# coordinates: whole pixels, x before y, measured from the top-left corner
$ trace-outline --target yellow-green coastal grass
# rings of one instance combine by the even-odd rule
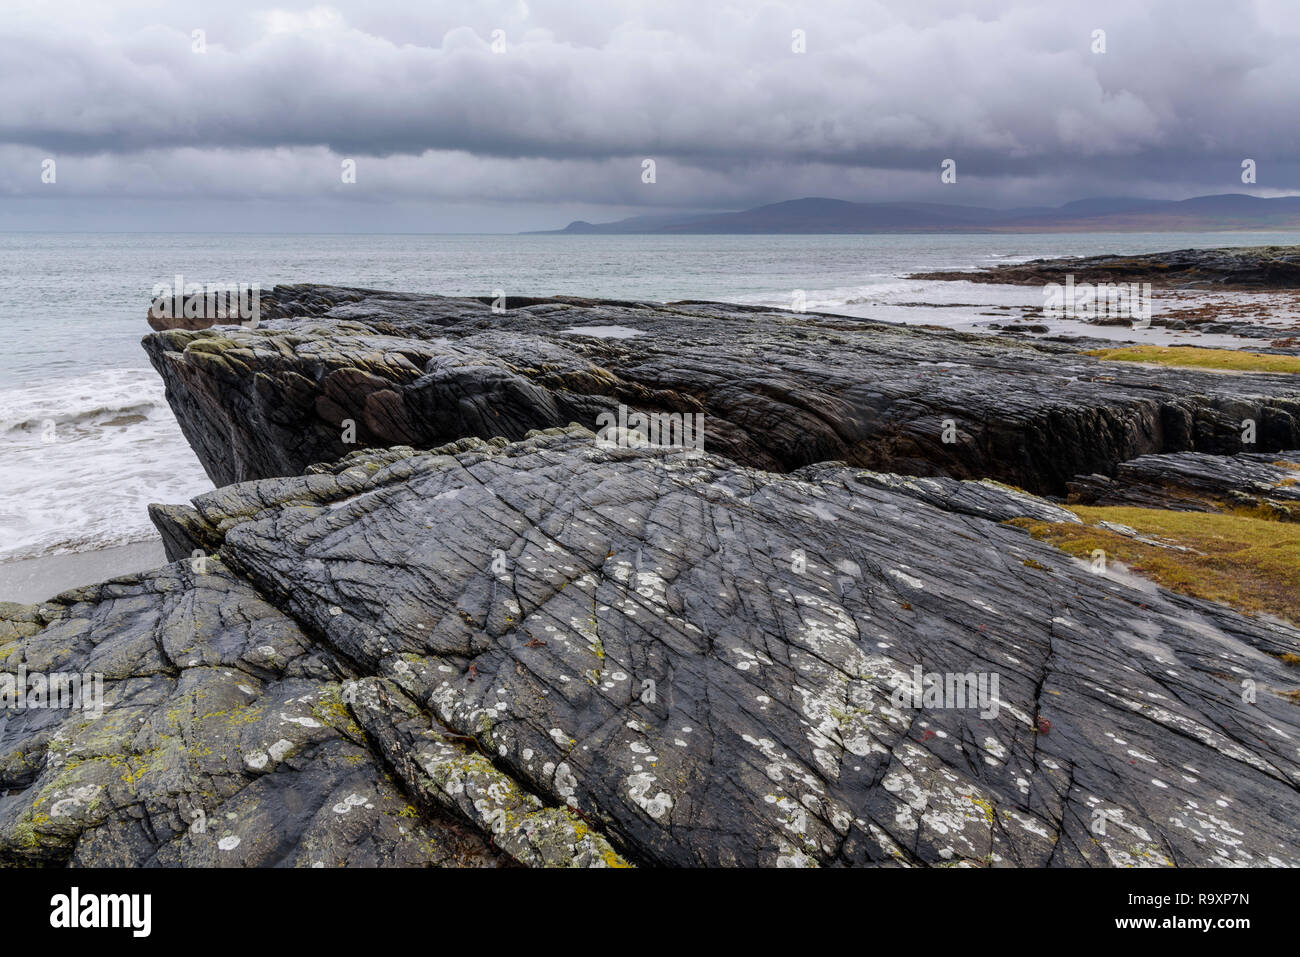
[[[1193,368],[1216,369],[1228,371],[1249,372],[1300,373],[1300,356],[1262,354],[1223,349],[1215,349],[1185,346],[1170,346],[1141,345],[1121,348],[1090,350],[1085,353],[1109,361],[1125,361]]]
[[[1080,558],[1089,559],[1097,549],[1171,591],[1223,603],[1251,614],[1267,613],[1300,624],[1300,523],[1275,521],[1243,511],[1212,513],[1126,507],[1078,507],[1072,507],[1085,525],[1017,519],[1012,523]],[[1190,552],[1149,545],[1095,525],[1104,521],[1127,525],[1145,536],[1189,548]]]
[[[1277,460],[1272,463],[1277,467],[1297,472],[1300,472],[1300,463],[1286,460]],[[1278,484],[1282,487],[1293,487],[1300,483],[1300,479],[1289,477],[1281,480]]]

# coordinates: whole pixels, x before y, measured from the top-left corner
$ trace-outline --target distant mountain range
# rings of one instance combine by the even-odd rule
[[[578,220],[559,230],[538,231],[538,234],[769,234],[958,232],[976,233],[1110,231],[1210,231],[1300,229],[1300,197],[1261,198],[1242,194],[1223,194],[1176,201],[1129,198],[1097,198],[1080,200],[1057,207],[1028,207],[1004,209],[917,202],[858,203],[826,198],[807,198],[770,204],[738,212],[677,215],[646,215],[598,225]]]

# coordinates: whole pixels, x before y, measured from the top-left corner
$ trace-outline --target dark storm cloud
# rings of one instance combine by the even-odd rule
[[[274,4],[86,4],[65,8],[18,3],[0,27],[0,77],[8,94],[0,106],[0,188],[14,195],[40,191],[31,164],[48,155],[60,159],[60,182],[87,195],[335,196],[341,201],[422,198],[725,206],[818,193],[862,200],[922,196],[958,202],[1049,202],[1090,194],[1165,195],[1238,191],[1241,158],[1260,162],[1260,191],[1300,188],[1294,102],[1300,83],[1300,11],[1291,0],[1248,2],[924,2],[736,3],[516,1],[505,3],[434,3],[414,12],[397,3]],[[338,192],[339,158],[358,161],[358,190]],[[939,187],[939,163],[957,159],[961,196]],[[660,163],[654,192],[639,183],[641,157]],[[805,31],[807,53],[792,52],[794,30]],[[192,52],[195,29],[205,31],[206,53]],[[1097,29],[1105,31],[1106,53],[1091,51]],[[504,30],[505,53],[492,49],[493,30]]]

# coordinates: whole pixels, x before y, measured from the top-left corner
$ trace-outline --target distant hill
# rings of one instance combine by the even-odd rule
[[[557,233],[603,233],[607,234],[634,233],[642,234],[658,232],[669,226],[685,224],[695,219],[702,218],[702,214],[698,216],[668,215],[644,215],[604,224],[594,224],[580,220],[572,222],[562,230],[540,231],[540,234]]]
[[[1242,194],[1224,194],[1177,201],[1134,198],[1089,198],[1058,206],[1003,209],[920,202],[859,203],[825,198],[807,198],[776,203],[736,212],[687,215],[646,215],[599,225],[579,220],[560,230],[539,231],[543,234],[764,234],[958,232],[1153,231],[1208,231],[1300,229],[1300,197],[1261,198]]]

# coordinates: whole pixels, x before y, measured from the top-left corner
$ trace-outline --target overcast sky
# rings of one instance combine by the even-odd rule
[[[713,0],[346,0],[334,3],[5,1],[0,40],[0,229],[512,231],[686,209],[732,209],[815,194],[862,201],[908,199],[997,206],[1058,203],[1089,196],[1181,197],[1221,192],[1300,193],[1300,0],[870,0],[724,3]],[[1241,184],[1242,159],[1257,160],[1258,184]],[[941,162],[957,162],[957,183],[940,183]],[[642,182],[644,159],[655,159],[656,183]],[[356,183],[342,182],[347,159],[355,161]],[[47,159],[54,159],[54,183],[41,181]],[[1096,30],[1104,30],[1105,53],[1094,52]]]

